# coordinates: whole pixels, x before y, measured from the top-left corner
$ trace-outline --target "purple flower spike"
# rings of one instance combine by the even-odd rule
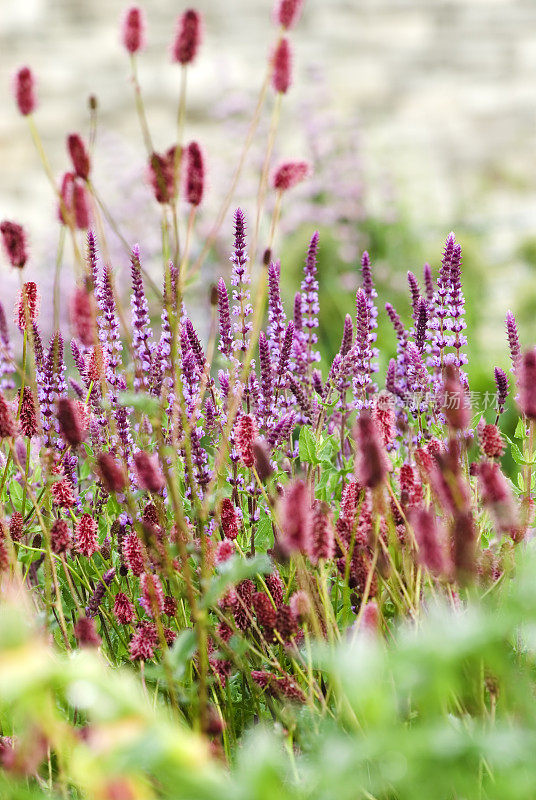
[[[218,297],[219,323],[220,337],[218,348],[223,355],[230,357],[232,352],[233,337],[231,327],[229,302],[227,290],[224,280],[220,278],[217,285]]]
[[[131,302],[133,326],[133,348],[137,363],[136,374],[134,378],[134,388],[137,390],[142,388],[148,391],[152,369],[152,354],[150,341],[152,334],[147,302],[143,286],[141,271],[139,247],[135,245],[132,250],[131,261],[131,271],[133,291]]]
[[[512,364],[512,372],[515,372],[520,356],[520,343],[517,325],[514,314],[508,309],[506,316],[506,328]]]
[[[273,262],[269,265],[268,272],[268,289],[269,293],[268,304],[268,319],[267,336],[272,359],[276,360],[279,358],[281,345],[286,329],[286,317],[281,300],[280,291],[280,262]]]
[[[495,381],[497,389],[497,403],[498,415],[503,413],[508,392],[508,381],[506,373],[500,367],[495,367],[494,372]]]
[[[353,324],[352,319],[350,314],[346,314],[344,323],[343,334],[339,351],[341,356],[344,357],[348,353],[352,346],[353,340]]]
[[[432,272],[431,267],[429,263],[425,263],[423,269],[423,278],[425,289],[426,294],[426,298],[429,303],[432,303],[434,294]]]
[[[355,357],[353,370],[354,374],[354,393],[357,398],[357,407],[361,408],[366,405],[369,392],[372,388],[371,375],[372,350],[370,344],[370,333],[371,329],[368,302],[364,290],[359,288],[356,295],[356,344],[348,354],[346,358],[348,359],[351,353],[355,350]]]
[[[318,339],[315,329],[318,328],[318,318],[319,308],[318,293],[319,285],[316,277],[317,271],[317,260],[319,235],[317,230],[311,238],[304,269],[304,279],[301,285],[302,293],[302,313],[304,318],[303,324],[307,350],[307,363],[310,364],[320,361],[320,353],[313,348],[317,343]]]
[[[261,395],[261,411],[265,419],[268,419],[273,410],[273,374],[268,343],[266,336],[262,330],[259,336],[259,356],[262,394]]]
[[[415,343],[420,353],[422,353],[424,349],[427,327],[427,320],[428,314],[426,301],[421,297],[419,297],[417,302],[416,313],[416,326]]]
[[[418,305],[421,295],[419,285],[416,276],[410,271],[407,272],[407,277],[411,295],[412,311],[412,315],[415,321],[417,320],[418,309]]]
[[[237,319],[234,325],[235,336],[232,349],[245,353],[247,350],[251,325],[250,317],[252,313],[252,307],[250,303],[250,292],[248,287],[251,281],[247,266],[249,260],[246,250],[246,235],[245,218],[242,211],[239,207],[235,212],[234,221],[235,225],[234,234],[234,252],[230,259],[233,266],[231,278],[231,284],[236,287],[233,293],[234,303],[232,313]]]

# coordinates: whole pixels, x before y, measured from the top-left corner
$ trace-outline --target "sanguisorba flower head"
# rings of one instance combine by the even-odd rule
[[[75,448],[84,441],[86,433],[86,427],[85,420],[80,410],[78,403],[70,398],[60,397],[57,403],[57,417],[61,434],[66,443]]]
[[[126,475],[122,464],[110,453],[100,453],[97,458],[100,477],[107,491],[111,493],[121,492],[126,487]]]
[[[312,550],[313,521],[311,496],[307,485],[303,480],[297,479],[286,486],[280,506],[281,510],[280,516],[281,536],[279,544],[283,554],[290,555],[294,552],[299,552],[308,555]]]
[[[369,410],[363,408],[357,421],[354,434],[357,446],[355,465],[356,476],[360,484],[372,489],[381,484],[386,476],[389,469],[389,461],[381,440],[378,428]]]
[[[234,540],[237,538],[239,530],[238,518],[235,507],[229,498],[224,498],[221,505],[220,514],[220,519],[222,528],[224,535],[227,539]]]
[[[256,421],[253,416],[249,414],[245,414],[240,417],[235,427],[235,440],[241,459],[245,466],[250,468],[254,466],[255,460],[252,445],[257,436],[258,429]]]
[[[297,185],[304,180],[310,175],[311,171],[309,163],[304,161],[292,161],[282,163],[275,171],[272,181],[273,188],[278,191],[285,191]]]
[[[118,592],[115,597],[113,610],[116,618],[119,623],[125,625],[129,624],[134,620],[135,614],[135,610],[133,605],[126,594],[122,592]]]
[[[24,436],[31,438],[37,435],[39,431],[39,426],[38,422],[37,409],[34,396],[30,387],[26,386],[23,390],[19,416],[21,433]]]
[[[75,635],[80,646],[83,647],[99,647],[101,643],[101,639],[96,630],[95,621],[89,617],[83,616],[78,619],[74,628]]]
[[[80,134],[74,133],[67,136],[67,146],[76,176],[83,180],[87,180],[89,176],[91,164],[89,154]]]
[[[18,304],[16,308],[16,322],[20,330],[23,331],[27,329],[27,326],[33,326],[37,321],[39,310],[39,306],[40,298],[38,292],[36,283],[31,280],[23,284],[20,295]]]
[[[11,409],[7,401],[0,392],[0,440],[7,438],[14,437],[18,431],[17,424]]]
[[[276,7],[276,14],[275,14],[277,23],[286,29],[293,27],[299,20],[304,4],[304,0],[278,0]]]
[[[22,269],[26,264],[28,257],[26,242],[26,236],[23,227],[14,221],[4,220],[0,224],[0,231],[2,238],[3,247],[12,267]]]
[[[132,6],[127,11],[124,17],[122,28],[122,41],[125,48],[132,55],[143,49],[145,45],[145,31],[146,25],[144,13],[140,7],[136,6]]]
[[[35,86],[35,80],[32,72],[29,67],[25,66],[17,71],[14,82],[14,92],[16,101],[20,112],[23,116],[27,116],[33,113],[37,105]]]
[[[140,488],[147,491],[158,492],[164,488],[165,482],[156,454],[151,455],[143,451],[139,451],[133,455],[137,481]]]
[[[185,198],[188,203],[193,206],[198,206],[202,203],[204,189],[205,175],[204,161],[200,146],[197,142],[193,141],[187,145],[185,152],[185,168],[184,172],[185,178]]]
[[[99,549],[97,534],[97,524],[94,518],[89,513],[84,513],[77,522],[75,532],[75,545],[77,552],[89,558]]]
[[[95,321],[89,292],[83,287],[77,287],[72,294],[70,302],[70,316],[72,325],[77,337],[84,346],[88,347],[95,344]]]
[[[172,47],[172,58],[174,62],[186,65],[193,62],[197,54],[201,42],[202,30],[201,14],[193,9],[188,9],[178,19],[176,35]]]
[[[517,368],[518,388],[519,392],[518,401],[522,413],[530,419],[536,419],[536,346],[522,354],[519,358],[517,364]]]
[[[447,364],[443,371],[443,409],[448,425],[455,430],[462,430],[468,426],[471,418],[471,411],[463,384],[461,380],[459,371],[455,365],[451,364]]]
[[[56,519],[53,524],[50,531],[50,541],[52,552],[59,555],[68,551],[72,545],[72,539],[70,531],[66,521],[62,519]]]
[[[292,63],[291,51],[288,39],[284,38],[277,45],[272,57],[272,85],[276,93],[285,94],[290,87],[292,79],[291,71]]]

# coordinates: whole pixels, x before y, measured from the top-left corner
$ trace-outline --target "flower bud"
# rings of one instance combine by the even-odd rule
[[[141,8],[133,6],[127,10],[124,20],[122,31],[122,39],[125,49],[131,54],[135,54],[144,48],[145,44],[145,17]]]
[[[172,46],[172,59],[176,62],[185,65],[193,62],[196,56],[201,40],[201,15],[196,11],[188,8],[181,16],[178,21],[176,36]]]
[[[11,264],[15,268],[22,269],[27,261],[28,255],[26,245],[26,238],[24,230],[21,225],[4,219],[0,224],[0,231],[5,252]]]
[[[23,67],[16,73],[15,80],[15,88],[14,86],[15,97],[20,113],[25,116],[32,114],[36,107],[37,103],[35,93],[35,81],[32,71],[27,67]]]

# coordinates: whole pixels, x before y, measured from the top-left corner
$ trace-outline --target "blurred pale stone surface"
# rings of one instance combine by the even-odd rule
[[[284,105],[281,135],[290,156],[299,155],[302,132],[292,114],[302,101],[314,105],[315,85],[307,76],[310,65],[320,65],[341,118],[359,116],[363,155],[372,172],[390,173],[414,220],[451,228],[462,215],[467,223],[491,229],[495,248],[506,252],[517,236],[534,231],[536,193],[534,172],[536,89],[536,2],[529,0],[307,0],[303,18],[294,34],[297,77]],[[127,162],[144,158],[128,81],[128,61],[119,43],[118,20],[127,4],[113,0],[0,0],[0,216],[16,217],[28,225],[36,242],[47,236],[53,214],[49,191],[21,118],[17,115],[9,91],[10,76],[18,65],[28,62],[38,75],[40,104],[38,122],[55,174],[66,169],[65,134],[73,130],[87,131],[87,96],[93,92],[99,97],[101,130],[124,137]],[[199,136],[206,144],[212,160],[226,158],[226,143],[210,117],[224,90],[234,87],[252,97],[261,80],[273,29],[270,23],[272,0],[199,0],[195,4],[207,18],[202,52],[189,78],[189,136]],[[181,4],[164,0],[146,1],[149,46],[139,65],[156,147],[163,149],[173,143],[178,72],[169,62],[167,49]]]

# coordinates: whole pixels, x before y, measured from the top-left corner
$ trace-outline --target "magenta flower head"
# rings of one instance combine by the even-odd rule
[[[151,660],[154,656],[154,651],[158,642],[158,636],[156,626],[152,623],[143,622],[138,627],[136,632],[133,636],[129,645],[130,656],[132,660]]]
[[[522,413],[531,419],[536,419],[536,346],[524,353],[519,357],[517,365],[518,391],[519,390],[518,402]]]
[[[84,184],[75,179],[72,188],[72,210],[74,214],[74,220],[76,228],[80,230],[88,230],[90,223],[90,213],[88,201],[88,195]]]
[[[272,85],[275,91],[281,94],[285,94],[290,87],[292,78],[291,73],[291,52],[290,45],[287,39],[283,37],[274,51],[272,58]]]
[[[294,552],[300,552],[304,554],[310,554],[312,549],[312,536],[313,520],[311,496],[306,483],[302,480],[295,480],[286,487],[281,503],[281,511],[280,515],[281,529],[280,547],[284,555],[289,556]]]
[[[17,425],[11,409],[4,396],[0,393],[0,439],[9,438],[15,436],[17,433]]]
[[[95,337],[96,333],[95,328],[94,314],[92,309],[91,298],[88,292],[85,288],[79,287],[75,289],[70,302],[70,316],[72,325],[77,337],[83,345],[87,347],[92,346],[95,342]]]
[[[185,198],[188,203],[193,206],[199,206],[203,198],[205,176],[204,159],[200,148],[197,142],[190,142],[185,149],[185,188]]]
[[[188,8],[181,16],[178,21],[176,36],[172,46],[172,61],[185,65],[193,62],[197,54],[201,42],[202,30],[201,15],[196,11]]]
[[[16,511],[12,514],[9,524],[9,533],[11,538],[14,542],[18,542],[22,539],[24,532],[24,518],[20,512]]]
[[[253,443],[257,436],[258,429],[256,421],[252,415],[248,414],[241,416],[235,427],[235,438],[238,451],[240,455],[241,459],[245,466],[250,468],[254,466],[255,460],[253,450]]]
[[[151,455],[143,451],[139,451],[133,455],[137,480],[139,487],[144,490],[152,492],[160,492],[164,487],[165,481],[156,455]]]
[[[0,224],[0,232],[2,236],[2,241],[5,252],[13,268],[22,269],[26,264],[28,257],[25,232],[21,225],[4,219]]]
[[[100,453],[97,458],[99,473],[103,484],[108,492],[113,493],[120,492],[126,487],[126,478],[125,471],[121,463],[110,453]]]
[[[132,6],[127,11],[124,18],[122,28],[122,41],[125,48],[130,54],[135,54],[144,48],[145,44],[145,31],[146,25],[145,16],[141,8],[137,6]]]
[[[59,397],[57,404],[57,417],[61,434],[66,443],[72,447],[76,447],[84,441],[86,433],[86,422],[80,411],[79,407],[75,401],[66,397]]]
[[[37,105],[35,90],[35,79],[29,67],[23,67],[15,74],[14,87],[15,98],[20,112],[24,117],[33,113]]]
[[[301,161],[282,163],[277,169],[273,176],[272,183],[274,189],[280,191],[285,191],[297,185],[307,178],[311,173],[310,165],[307,162]]]
[[[83,180],[87,180],[90,172],[90,158],[84,143],[80,135],[78,134],[70,134],[67,139],[67,146],[76,175]]]
[[[312,562],[316,563],[321,560],[328,560],[333,558],[335,550],[335,535],[329,508],[327,504],[317,500],[313,503],[312,518],[312,539],[310,557]]]
[[[445,533],[439,526],[437,517],[433,512],[421,507],[414,507],[409,510],[409,520],[414,532],[419,549],[418,556],[420,563],[435,575],[445,575],[448,570],[445,548]]]
[[[369,411],[364,408],[358,418],[354,434],[357,446],[355,465],[356,477],[360,484],[372,489],[381,484],[389,471],[389,461],[381,439],[379,431],[373,417]]]
[[[139,538],[135,532],[130,532],[123,540],[122,551],[123,557],[127,565],[135,576],[138,577],[144,572],[144,557],[142,544]]]
[[[175,161],[176,147],[170,147],[164,155],[154,152],[150,156],[148,168],[148,180],[152,187],[156,201],[163,204],[170,202],[174,198],[176,193],[175,178]]]
[[[16,308],[16,315],[15,320],[20,330],[22,331],[26,330],[28,324],[31,328],[36,322],[38,317],[40,300],[36,283],[32,281],[30,281],[23,284],[18,304]]]
[[[304,0],[278,0],[275,11],[275,15],[277,23],[287,30],[295,25],[299,19],[303,8]]]

